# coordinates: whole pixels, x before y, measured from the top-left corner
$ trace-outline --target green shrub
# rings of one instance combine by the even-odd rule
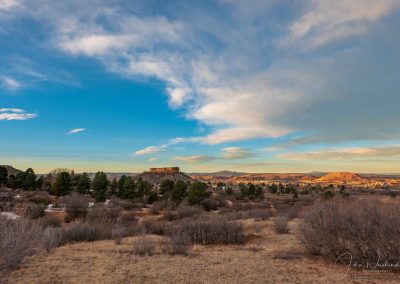
[[[191,184],[188,193],[188,201],[190,205],[194,205],[199,204],[206,198],[210,196],[211,194],[208,190],[208,185],[204,183],[200,182],[195,182]]]

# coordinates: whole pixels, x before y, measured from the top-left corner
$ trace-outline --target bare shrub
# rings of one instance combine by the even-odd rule
[[[43,232],[42,243],[44,248],[48,253],[50,252],[61,244],[62,238],[62,231],[63,230],[50,227],[46,227]]]
[[[87,215],[88,207],[88,200],[82,195],[75,192],[63,198],[63,202],[65,206],[66,214],[65,221],[70,222],[75,220],[79,218],[83,218]]]
[[[61,220],[55,216],[53,215],[47,215],[38,220],[38,224],[42,226],[43,228],[50,227],[60,227],[61,225]]]
[[[100,240],[111,239],[112,237],[112,231],[111,227],[103,224],[95,224],[76,222],[77,223],[72,223],[70,227],[63,230],[61,242],[62,244],[78,242],[88,242]]]
[[[175,203],[167,199],[163,200],[162,200],[154,202],[151,207],[150,212],[153,214],[158,214],[161,212],[159,211],[168,210],[175,210],[177,206],[176,205]]]
[[[18,266],[26,256],[29,256],[35,254],[40,246],[41,232],[42,234],[41,227],[34,222],[24,219],[10,220],[0,217],[0,272],[4,271],[6,272]]]
[[[127,212],[120,213],[120,215],[118,218],[118,223],[123,226],[129,226],[134,224],[138,222],[138,218],[136,217],[136,213],[131,211]]]
[[[232,244],[243,243],[245,240],[245,235],[243,226],[241,223],[234,221],[230,221],[225,218],[215,217],[210,219],[189,221],[182,222],[181,226],[176,230],[182,230],[182,233],[187,235],[190,240],[192,244]]]
[[[201,215],[204,211],[199,208],[195,207],[183,206],[184,207],[179,207],[177,211],[168,211],[164,212],[164,218],[169,221],[179,220],[181,219],[188,218]]]
[[[279,215],[274,219],[274,223],[273,227],[275,232],[279,234],[285,234],[289,233],[288,219],[287,215]]]
[[[400,205],[389,203],[384,204],[377,201],[365,201],[361,202],[356,200],[337,199],[331,201],[315,204],[305,213],[303,221],[299,224],[299,235],[301,240],[309,251],[314,254],[322,255],[332,259],[336,259],[344,253],[350,253],[355,261],[359,263],[383,263],[387,261],[390,263],[396,263],[400,257]]]
[[[167,211],[163,213],[164,219],[168,220],[166,221],[171,221],[178,220],[179,218],[178,212],[174,211]]]
[[[142,231],[143,231],[148,234],[163,235],[165,235],[166,234],[167,226],[166,224],[156,221],[148,219],[146,219],[141,223]]]
[[[252,210],[245,211],[229,212],[223,215],[227,218],[231,220],[249,219],[252,218],[256,219],[257,221],[270,219],[273,215],[273,213],[271,209],[250,209]]]
[[[168,232],[167,236],[160,240],[159,244],[161,249],[164,254],[175,255],[188,255],[191,247],[191,245],[189,237],[181,231],[176,231],[172,230]]]
[[[26,218],[33,219],[37,219],[42,217],[45,216],[45,207],[42,205],[33,203],[29,203],[24,207],[23,216]]]
[[[124,237],[125,231],[123,227],[119,225],[116,225],[112,230],[112,237],[115,242],[115,244],[119,245],[122,244],[122,241]]]
[[[121,207],[117,207],[106,205],[107,206],[102,205],[98,206],[91,209],[88,214],[86,220],[91,223],[98,223],[111,224],[116,223],[118,218],[121,211]]]
[[[195,207],[183,206],[181,207],[179,207],[177,211],[180,219],[188,218],[201,215],[204,211],[199,208]]]
[[[129,211],[133,210],[137,210],[141,208],[141,205],[136,204],[133,202],[129,200],[123,200],[113,197],[110,201],[108,205],[112,207],[120,207],[124,209],[125,210]]]
[[[291,205],[287,204],[280,204],[275,206],[275,209],[277,213],[277,215],[281,215],[288,214],[292,207]]]
[[[211,198],[205,198],[201,203],[205,210],[209,211],[213,211],[217,210],[219,206],[219,202]]]
[[[273,216],[273,212],[269,209],[251,209],[253,210],[245,211],[244,214],[244,218],[253,218],[257,220],[267,220]]]
[[[299,217],[305,205],[306,204],[298,202],[294,204],[287,213],[287,216],[289,220],[291,220]]]
[[[133,250],[133,254],[141,256],[145,256],[146,255],[150,256],[154,254],[156,246],[156,242],[150,236],[144,235],[142,235],[138,237],[133,241],[133,247],[132,245]]]
[[[262,226],[261,225],[256,223],[256,224],[253,225],[253,229],[255,233],[261,233],[262,231]]]
[[[27,200],[30,202],[37,204],[41,204],[46,206],[51,203],[51,199],[50,195],[46,192],[42,191],[35,191],[31,193],[33,194],[28,196],[27,195]]]

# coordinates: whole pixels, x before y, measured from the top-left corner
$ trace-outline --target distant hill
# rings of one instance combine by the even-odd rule
[[[331,172],[315,180],[315,182],[328,183],[341,183],[358,182],[362,182],[366,181],[366,179],[357,174],[348,172]]]
[[[313,171],[313,172],[308,173],[309,176],[316,177],[321,177],[327,174],[326,172]]]
[[[204,176],[221,177],[229,177],[242,176],[247,174],[243,172],[238,172],[226,170],[221,170],[223,171],[219,171],[210,173],[191,173],[188,175],[193,176]]]
[[[0,165],[0,167],[5,167],[7,170],[8,175],[15,175],[22,171],[13,167],[9,165]]]

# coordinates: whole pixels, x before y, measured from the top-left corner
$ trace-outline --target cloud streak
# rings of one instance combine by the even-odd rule
[[[5,121],[20,120],[20,121],[32,119],[38,117],[38,115],[33,113],[29,113],[22,109],[12,108],[0,108],[0,121],[5,120]]]
[[[77,129],[73,129],[67,132],[68,135],[80,133],[86,131],[86,129],[84,128],[75,128]]]
[[[400,145],[392,145],[394,146],[376,147],[362,147],[348,148],[330,149],[326,149],[318,151],[314,151],[305,153],[287,153],[278,155],[278,157],[283,159],[290,160],[305,160],[303,161],[312,160],[342,160],[375,158],[379,157],[384,158],[400,158]]]
[[[223,148],[221,151],[221,155],[218,156],[202,155],[183,156],[173,157],[173,160],[178,161],[189,163],[199,163],[208,162],[216,160],[235,160],[246,159],[257,156],[256,155],[256,153],[252,152],[248,149],[237,147],[226,147],[228,148]]]
[[[22,84],[16,80],[10,77],[6,77],[6,76],[2,78],[2,84],[5,89],[12,91],[16,91],[22,88]]]

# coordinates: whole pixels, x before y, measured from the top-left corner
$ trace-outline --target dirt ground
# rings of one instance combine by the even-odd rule
[[[297,220],[290,222],[291,234],[279,235],[272,231],[272,221],[262,221],[246,220],[245,224],[250,239],[243,245],[209,246],[194,246],[189,256],[172,256],[162,255],[159,249],[154,256],[139,257],[132,255],[132,243],[134,238],[126,238],[122,245],[117,246],[113,241],[101,241],[90,243],[81,243],[69,245],[58,248],[49,254],[42,254],[26,259],[21,267],[10,275],[10,283],[400,283],[400,274],[382,273],[372,275],[359,271],[350,270],[346,276],[346,266],[337,265],[321,258],[308,255],[294,234],[297,226]]]

